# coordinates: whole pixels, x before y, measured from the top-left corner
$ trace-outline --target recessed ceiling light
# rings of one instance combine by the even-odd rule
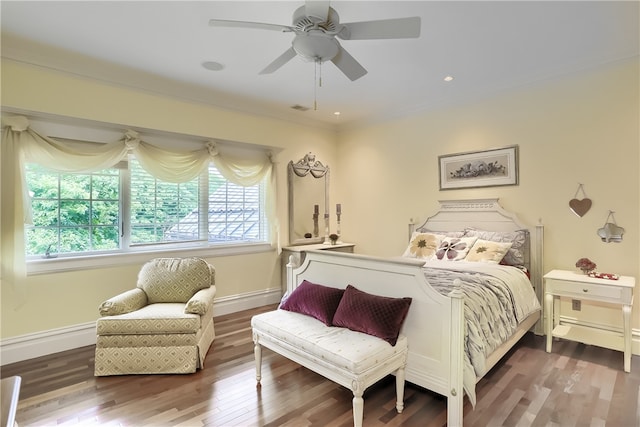
[[[339,117],[341,113],[338,111],[337,111],[333,113],[336,117]]]
[[[202,66],[206,69],[213,71],[219,71],[223,69],[224,69],[224,65],[220,63],[212,61],[207,61],[202,63]]]
[[[445,77],[444,76],[444,81],[446,82],[450,82],[454,80],[454,77],[450,75],[449,75]]]

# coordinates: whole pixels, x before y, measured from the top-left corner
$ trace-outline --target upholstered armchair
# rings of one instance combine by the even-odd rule
[[[199,258],[158,258],[147,262],[140,270],[135,288],[107,300],[99,306],[100,318],[96,321],[97,338],[95,354],[95,376],[135,374],[191,373],[203,367],[205,357],[215,337],[213,317],[213,302],[216,290],[214,266]]]

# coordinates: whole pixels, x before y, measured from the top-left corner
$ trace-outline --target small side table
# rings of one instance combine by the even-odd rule
[[[631,316],[633,301],[633,292],[635,285],[635,277],[620,276],[618,280],[614,280],[593,278],[586,275],[571,271],[559,270],[553,270],[544,275],[544,298],[546,321],[545,325],[546,343],[546,351],[551,353],[553,336],[607,348],[624,352],[624,372],[631,372]],[[620,305],[622,310],[623,322],[623,333],[592,328],[585,326],[560,324],[559,319],[560,310],[557,303],[560,297]]]

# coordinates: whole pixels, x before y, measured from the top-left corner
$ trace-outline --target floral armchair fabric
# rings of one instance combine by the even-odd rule
[[[138,274],[137,287],[104,301],[99,307],[100,317],[96,323],[97,338],[95,357],[95,376],[135,374],[191,373],[203,367],[205,357],[215,337],[213,317],[213,302],[216,291],[214,266],[199,258],[157,258],[146,263]]]

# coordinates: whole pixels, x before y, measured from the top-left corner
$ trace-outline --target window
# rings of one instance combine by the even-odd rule
[[[64,174],[49,171],[37,165],[29,164],[27,170],[27,181],[32,197],[32,205],[34,225],[26,228],[26,254],[50,256],[60,253],[76,253],[117,249],[120,245],[119,233],[120,179],[119,169],[113,168],[90,174]]]
[[[199,214],[199,183],[197,179],[186,183],[170,183],[159,181],[145,171],[134,158],[133,158],[130,162],[130,192],[131,196],[130,221],[130,241],[131,245],[198,240]],[[193,228],[196,232],[190,235],[186,235],[180,232],[186,228]]]
[[[72,256],[137,250],[152,245],[166,248],[184,245],[200,245],[234,243],[262,243],[268,241],[265,210],[264,185],[242,187],[229,182],[211,165],[207,173],[192,181],[184,183],[171,183],[160,181],[146,172],[135,159],[131,159],[122,166],[92,173],[56,173],[34,164],[27,164],[27,183],[31,192],[34,224],[26,227],[26,256],[32,258],[39,257]]]
[[[264,198],[263,186],[245,187],[236,185],[225,180],[215,168],[209,168],[209,179],[211,191],[209,196],[208,219],[208,235],[209,241],[259,241],[266,233],[265,229]]]

